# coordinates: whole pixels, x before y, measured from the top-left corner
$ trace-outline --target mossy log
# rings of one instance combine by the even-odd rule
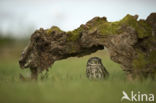
[[[72,31],[65,32],[61,30],[55,26],[49,29],[42,29],[37,30],[32,34],[30,42],[23,52],[19,61],[21,68],[30,68],[32,72],[32,77],[37,79],[37,73],[49,68],[55,61],[68,58],[68,57],[72,57],[76,56],[78,57],[86,55],[97,51],[102,49],[107,48],[110,54],[111,59],[115,62],[120,64],[123,70],[128,74],[130,78],[154,76],[156,72],[156,13],[152,13],[146,20],[139,20],[137,15],[134,16],[130,15],[125,16],[122,20],[115,22],[108,22],[106,17],[96,17],[89,21],[84,25],[83,24],[78,28]]]

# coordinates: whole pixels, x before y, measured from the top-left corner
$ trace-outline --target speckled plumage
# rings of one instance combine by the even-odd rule
[[[89,79],[102,79],[108,76],[109,74],[103,65],[100,58],[96,57],[93,57],[89,59],[87,63],[86,74]]]

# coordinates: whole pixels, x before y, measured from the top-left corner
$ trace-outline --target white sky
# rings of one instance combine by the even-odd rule
[[[0,0],[0,32],[5,33],[9,33],[15,36],[19,36],[28,35],[28,30],[32,31],[31,32],[35,29],[42,27],[43,28],[49,28],[54,25],[59,26],[62,30],[66,30],[65,31],[74,29],[80,26],[80,24],[85,23],[89,20],[96,16],[101,16],[99,17],[106,16],[109,22],[110,21],[114,21],[122,19],[126,14],[130,14],[134,15],[138,13],[139,17],[144,19],[152,12],[156,12],[156,0]]]

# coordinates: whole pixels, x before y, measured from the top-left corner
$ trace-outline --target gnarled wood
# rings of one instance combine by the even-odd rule
[[[96,50],[104,49],[104,47],[107,47],[109,51],[111,59],[121,65],[124,71],[134,77],[141,76],[143,75],[145,77],[149,75],[153,75],[156,71],[156,33],[156,13],[152,13],[146,20],[137,20],[138,15],[134,16],[128,15],[121,20],[117,22],[108,22],[105,17],[99,18],[101,17],[96,17],[91,20],[84,25],[82,25],[78,28],[72,31],[67,32],[61,31],[58,27],[54,26],[51,28],[46,30],[42,29],[37,30],[32,34],[30,42],[23,52],[19,61],[21,68],[30,68],[31,71],[41,72],[51,66],[55,61],[68,58],[69,57],[77,56],[78,57],[86,55],[98,51]],[[36,73],[32,72],[32,73],[36,75]]]

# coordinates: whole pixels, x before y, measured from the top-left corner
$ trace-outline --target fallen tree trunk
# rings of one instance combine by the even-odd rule
[[[128,15],[121,20],[116,22],[108,22],[105,17],[99,18],[101,17],[96,17],[89,21],[84,25],[82,25],[78,28],[72,31],[67,32],[61,31],[58,27],[54,26],[49,29],[42,29],[37,30],[32,34],[30,42],[23,52],[19,61],[21,68],[30,68],[32,72],[32,77],[37,79],[37,72],[41,72],[51,66],[55,61],[68,58],[69,57],[77,56],[78,57],[86,55],[97,51],[105,48],[106,46],[109,51],[111,59],[115,62],[119,63],[124,71],[131,77],[129,78],[154,76],[156,72],[156,13],[152,13],[146,20],[137,20],[138,16],[136,15],[134,16]]]

